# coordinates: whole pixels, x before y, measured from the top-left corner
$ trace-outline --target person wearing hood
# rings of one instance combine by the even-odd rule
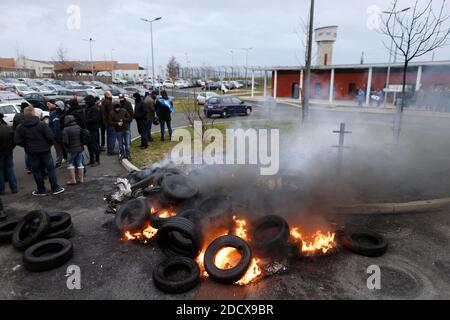
[[[134,116],[134,111],[132,105],[126,98],[124,94],[120,94],[119,96],[119,100],[121,107],[125,109],[128,113],[130,117],[130,120],[127,131],[126,132],[126,138],[128,139],[130,146],[131,144],[131,124],[133,120]]]
[[[14,132],[12,128],[3,120],[4,115],[0,113],[0,195],[3,195],[5,192],[5,181],[7,178],[12,193],[18,193],[16,176],[15,174],[13,159],[13,150],[15,146],[14,141]]]
[[[54,138],[54,146],[56,153],[56,165],[55,163],[56,168],[60,168],[64,160],[67,161],[67,155],[64,148],[62,141],[62,127],[61,120],[64,116],[65,112],[65,106],[64,102],[60,101],[55,102],[50,100],[47,104],[48,109],[51,110],[49,117],[49,126],[53,132]]]
[[[117,137],[116,138],[114,127],[110,124],[109,119],[110,114],[113,112],[112,93],[109,91],[105,91],[103,100],[101,106],[103,122],[106,128],[106,134],[107,154],[110,156],[115,155],[114,151]]]
[[[148,114],[149,112],[148,105],[143,102],[140,94],[137,92],[132,95],[135,99],[135,107],[134,118],[136,119],[138,131],[141,138],[141,149],[148,149],[148,130],[149,132],[148,125]]]
[[[69,173],[69,179],[67,183],[69,185],[75,185],[77,182],[77,173],[80,184],[84,182],[84,177],[83,152],[84,150],[82,138],[82,129],[77,123],[76,118],[72,115],[66,115],[64,119],[63,142],[68,154],[67,168]]]
[[[115,103],[113,106],[113,111],[109,115],[109,125],[113,127],[119,144],[120,160],[125,158],[130,160],[130,145],[129,141],[127,137],[127,133],[130,121],[130,116],[126,109],[121,107],[120,103]]]
[[[100,163],[100,137],[99,132],[101,127],[102,119],[102,114],[101,110],[97,104],[95,99],[92,95],[88,95],[85,99],[86,105],[86,112],[85,110],[87,128],[89,132],[89,138],[88,147],[90,160],[89,165],[93,166],[98,166]]]
[[[24,109],[31,105],[27,102],[22,102],[20,106],[21,112],[15,115],[13,119],[13,130],[15,131],[18,126],[25,120]],[[27,174],[31,174],[32,173],[31,166],[31,160],[30,156],[25,153],[25,163]]]
[[[86,120],[84,111],[78,103],[79,102],[75,99],[71,99],[67,104],[67,109],[66,113],[64,117],[70,115],[74,116],[76,122],[82,129],[86,129]],[[65,124],[64,118],[61,123],[63,126],[63,129]]]
[[[24,109],[24,113],[25,117],[22,123],[17,128],[15,132],[14,139],[15,144],[24,148],[26,153],[30,156],[32,167],[32,172],[37,186],[37,190],[33,191],[31,195],[38,196],[47,196],[44,180],[44,172],[47,171],[49,180],[50,181],[52,193],[56,195],[64,192],[64,188],[60,187],[58,184],[55,167],[51,153],[51,147],[54,143],[52,130],[50,128],[45,122],[41,122],[39,118],[34,115],[34,108],[30,106]]]

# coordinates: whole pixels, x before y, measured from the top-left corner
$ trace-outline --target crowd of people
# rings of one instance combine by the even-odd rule
[[[47,196],[47,191],[44,180],[48,178],[52,195],[62,194],[65,190],[58,182],[56,170],[66,165],[68,173],[68,180],[66,185],[73,185],[83,183],[87,171],[86,166],[97,167],[101,162],[101,153],[105,151],[108,156],[114,156],[118,155],[120,160],[126,159],[131,160],[131,124],[135,119],[141,140],[141,149],[147,149],[153,139],[151,134],[152,126],[160,124],[161,140],[165,142],[165,130],[167,126],[170,140],[172,135],[171,120],[171,114],[174,110],[173,103],[165,91],[161,91],[159,97],[157,91],[147,92],[143,98],[138,92],[133,95],[135,107],[122,93],[118,101],[114,101],[111,92],[106,91],[102,100],[91,95],[85,96],[85,106],[81,106],[75,98],[67,102],[50,100],[46,103],[50,112],[48,124],[40,119],[33,106],[25,102],[21,106],[21,112],[14,117],[13,126],[8,126],[0,113],[0,195],[5,195],[5,183],[8,182],[12,193],[18,193],[18,185],[15,173],[13,155],[14,147],[19,146],[24,148],[26,172],[33,175],[37,188],[31,194],[35,196]],[[85,146],[88,151],[88,162],[85,158]],[[52,146],[55,150],[56,158],[52,155]]]

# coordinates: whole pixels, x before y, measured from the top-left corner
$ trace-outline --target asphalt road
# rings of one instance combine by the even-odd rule
[[[389,243],[389,250],[383,257],[371,258],[359,256],[340,248],[333,255],[311,258],[291,258],[286,272],[269,277],[245,287],[219,285],[207,279],[195,289],[187,293],[178,295],[165,295],[155,288],[152,279],[152,270],[164,257],[158,248],[152,244],[142,245],[123,241],[115,229],[112,216],[104,214],[105,206],[103,195],[111,191],[116,178],[126,174],[115,157],[103,157],[101,166],[89,170],[89,175],[86,184],[68,188],[64,194],[36,199],[29,195],[34,185],[32,177],[23,174],[20,160],[23,156],[18,148],[15,154],[20,190],[20,194],[1,197],[10,216],[21,216],[30,210],[41,208],[56,211],[69,211],[72,217],[76,232],[74,239],[75,256],[65,266],[43,273],[30,273],[23,268],[21,253],[16,251],[8,244],[0,244],[0,299],[215,299],[450,299],[450,252],[448,248],[450,241],[450,211],[410,215],[337,218],[335,223],[368,227],[384,235]],[[356,117],[352,112],[339,112],[311,111],[311,123],[315,125],[322,121],[337,129],[340,122],[377,124],[389,121],[391,115],[377,114],[361,114]],[[280,104],[274,111],[267,110],[262,107],[256,108],[253,119],[301,119],[301,110],[290,106]],[[432,125],[441,135],[449,129],[448,120],[417,119],[413,117],[406,124],[416,129],[427,128]],[[81,267],[81,290],[69,290],[66,286],[66,267],[71,263]],[[367,268],[372,265],[381,267],[381,290],[372,290],[367,288]],[[182,114],[174,116],[174,126],[186,124]],[[65,170],[61,169],[58,174],[61,182],[65,177]]]

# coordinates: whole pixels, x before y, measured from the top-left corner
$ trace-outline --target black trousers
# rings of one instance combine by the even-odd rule
[[[95,161],[100,162],[100,138],[99,134],[100,128],[96,128],[98,129],[89,130],[89,139],[88,148],[90,160],[90,163],[93,163]]]
[[[141,137],[141,147],[148,147],[148,139],[149,141],[148,133],[149,129],[148,128],[148,120],[146,119],[142,120],[137,120],[137,126],[138,132]]]

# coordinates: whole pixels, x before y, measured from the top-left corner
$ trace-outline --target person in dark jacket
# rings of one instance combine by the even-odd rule
[[[16,176],[15,174],[13,159],[13,150],[15,146],[14,141],[14,132],[12,128],[3,120],[4,115],[0,113],[0,195],[3,195],[5,192],[5,179],[7,178],[12,193],[18,193]]]
[[[169,136],[170,141],[172,136],[171,119],[171,114],[174,110],[172,101],[169,98],[166,91],[164,89],[161,93],[161,98],[157,100],[155,106],[155,110],[159,120],[160,124],[161,137],[161,141],[165,141],[165,125],[167,125]]]
[[[82,128],[78,125],[74,116],[72,115],[67,115],[64,119],[63,142],[68,154],[67,168],[69,172],[69,179],[67,183],[69,185],[75,185],[77,182],[77,175],[80,183],[84,183],[84,176],[83,153],[84,149],[82,139]]]
[[[99,136],[100,142],[100,152],[104,152],[106,149],[105,150],[106,136],[106,126],[103,120],[103,113],[102,115],[100,129],[100,138]],[[101,107],[102,101],[97,95],[94,99],[95,100],[95,104],[101,111]]]
[[[126,109],[121,107],[120,103],[115,103],[113,110],[109,115],[109,125],[113,127],[118,140],[120,156],[120,160],[126,158],[130,161],[130,144],[127,135],[129,124],[131,120],[130,116]]]
[[[53,134],[51,130],[45,122],[41,122],[39,118],[34,115],[34,108],[30,106],[24,109],[25,118],[22,123],[17,128],[15,132],[14,139],[15,144],[24,148],[26,153],[30,156],[32,165],[32,170],[37,187],[37,190],[33,191],[34,196],[47,196],[44,180],[43,171],[47,171],[49,180],[51,185],[52,193],[56,195],[64,192],[64,188],[60,187],[57,180],[56,172],[51,153],[51,147],[53,144]]]
[[[148,105],[143,102],[140,94],[137,92],[132,95],[135,99],[135,107],[134,118],[136,119],[138,132],[141,137],[141,149],[148,149],[148,115],[149,111],[148,109]]]
[[[126,138],[129,140],[129,144],[131,145],[131,124],[134,117],[134,111],[131,103],[126,99],[124,94],[120,94],[119,97],[119,101],[123,109],[124,108],[125,108],[130,116],[130,123],[128,127],[127,134]]]
[[[109,116],[113,110],[112,95],[110,91],[105,91],[103,100],[101,106],[103,122],[106,127],[106,134],[107,154],[111,156],[115,154],[114,151],[117,139],[115,133],[114,127],[109,123]]]
[[[158,94],[159,93],[155,90],[150,93],[152,94],[147,95],[145,99],[144,98],[144,103],[146,104],[149,111],[148,112],[148,132],[149,142],[153,141],[153,139],[151,133],[153,123],[156,119],[155,112],[155,104]]]
[[[68,109],[62,120],[61,124],[63,125],[63,129],[65,124],[64,117],[70,115],[74,116],[76,122],[82,129],[86,129],[86,120],[84,111],[76,99],[73,99],[69,101],[67,105]]]
[[[86,105],[86,109],[85,113],[86,117],[87,130],[89,131],[89,139],[88,146],[90,161],[88,165],[90,165],[94,167],[99,165],[100,161],[100,137],[99,132],[101,127],[102,121],[102,113],[99,107],[95,102],[95,98],[91,95],[88,95],[85,99]]]
[[[13,119],[13,130],[17,130],[15,129],[22,123],[25,118],[24,113],[24,109],[31,105],[27,102],[22,102],[20,108],[21,108],[21,112],[15,115]],[[30,156],[25,153],[25,163],[27,174],[31,174],[32,173],[31,166],[31,160]]]
[[[65,106],[64,102],[60,101],[56,102],[52,101],[47,102],[47,106],[51,111],[49,117],[49,126],[52,130],[54,137],[54,146],[56,153],[56,162],[55,167],[58,168],[62,166],[63,160],[67,160],[67,155],[64,148],[62,141],[62,129],[61,120],[65,114]]]

